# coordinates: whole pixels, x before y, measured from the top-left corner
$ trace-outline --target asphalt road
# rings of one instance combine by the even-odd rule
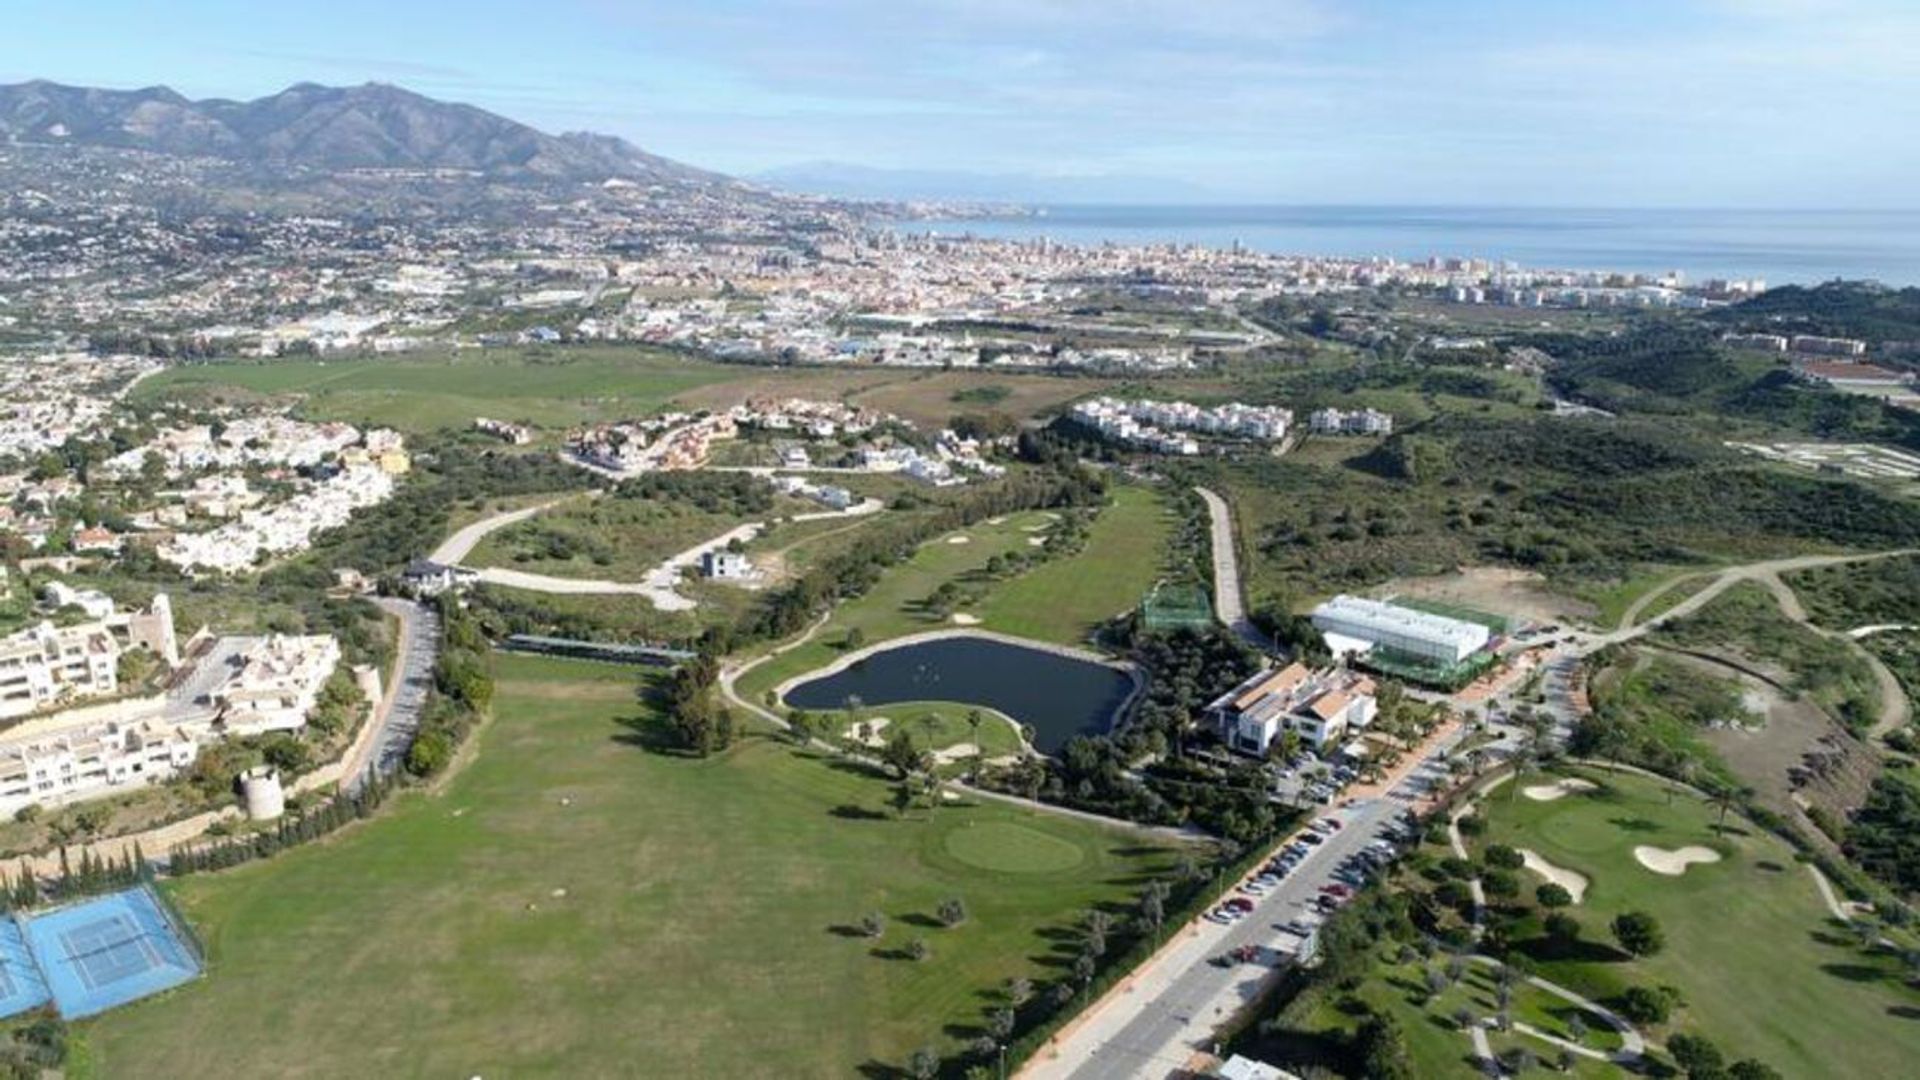
[[[1165,959],[1177,971],[1157,978],[1154,972],[1139,973],[1136,992],[1143,996],[1119,1006],[1135,1013],[1124,1025],[1100,1038],[1090,1053],[1075,1050],[1071,1039],[1059,1060],[1038,1063],[1023,1076],[1103,1080],[1118,1077],[1164,1078],[1183,1068],[1194,1052],[1208,1049],[1212,1030],[1255,996],[1274,965],[1285,962],[1299,949],[1303,939],[1280,928],[1294,918],[1314,925],[1322,920],[1313,905],[1344,860],[1381,836],[1421,794],[1446,781],[1446,771],[1434,764],[1445,748],[1437,748],[1388,793],[1324,815],[1340,820],[1344,826],[1307,856],[1277,889],[1255,900],[1254,912],[1225,927],[1201,919],[1196,933]],[[1224,967],[1211,961],[1244,944],[1260,949],[1258,962]],[[1078,1051],[1082,1060],[1067,1059]]]
[[[392,685],[386,688],[390,701],[373,721],[380,725],[375,737],[368,768],[347,781],[348,790],[358,790],[371,774],[390,775],[402,765],[419,725],[427,694],[432,684],[432,672],[441,630],[437,612],[430,606],[403,599],[387,597],[376,601],[384,610],[400,619],[399,660]]]
[[[1211,555],[1214,583],[1214,601],[1216,617],[1238,637],[1260,650],[1272,650],[1272,643],[1252,623],[1246,614],[1229,504],[1218,494],[1203,487],[1195,487],[1196,491],[1207,505],[1210,518]]]

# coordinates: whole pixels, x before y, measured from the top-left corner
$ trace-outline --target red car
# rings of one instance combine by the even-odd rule
[[[1321,892],[1330,896],[1343,898],[1351,894],[1351,889],[1346,885],[1339,883],[1332,883],[1321,888]]]
[[[1223,902],[1222,907],[1243,913],[1252,911],[1254,906],[1253,901],[1244,897],[1232,897]]]

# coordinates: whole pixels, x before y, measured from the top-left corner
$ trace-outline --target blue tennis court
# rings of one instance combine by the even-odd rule
[[[0,918],[0,1018],[9,1017],[44,1004],[52,997],[41,973],[31,955],[21,926],[10,918]]]
[[[61,1015],[70,1019],[86,1017],[185,982],[199,974],[200,965],[157,900],[145,887],[95,898],[30,917],[25,922],[26,944]]]

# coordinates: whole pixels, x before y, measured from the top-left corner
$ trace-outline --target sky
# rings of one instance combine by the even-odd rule
[[[1108,190],[1177,191],[1181,201],[1356,204],[1920,208],[1920,0],[683,0],[677,4],[628,0],[276,0],[8,0],[0,48],[0,83],[34,78],[120,88],[165,84],[193,97],[257,97],[296,82],[387,82],[490,109],[548,130],[601,130],[684,162],[744,175],[807,162],[1060,178],[1109,178]]]

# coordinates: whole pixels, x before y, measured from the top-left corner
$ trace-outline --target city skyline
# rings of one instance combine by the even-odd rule
[[[1593,8],[1493,2],[1468,8],[1395,0],[1337,6],[1316,1],[1200,3],[946,2],[917,6],[911,14],[863,0],[705,4],[696,11],[613,3],[508,4],[379,6],[355,0],[329,8],[256,10],[225,0],[174,5],[163,17],[118,0],[74,10],[28,0],[0,48],[0,82],[35,78],[116,88],[164,84],[193,97],[261,97],[296,82],[387,82],[489,109],[544,129],[605,131],[682,161],[749,177],[827,161],[873,172],[880,185],[956,174],[1014,198],[1038,191],[1096,192],[1099,201],[1459,205],[1909,208],[1920,148],[1885,136],[1920,119],[1920,14],[1880,0],[1632,3]]]

